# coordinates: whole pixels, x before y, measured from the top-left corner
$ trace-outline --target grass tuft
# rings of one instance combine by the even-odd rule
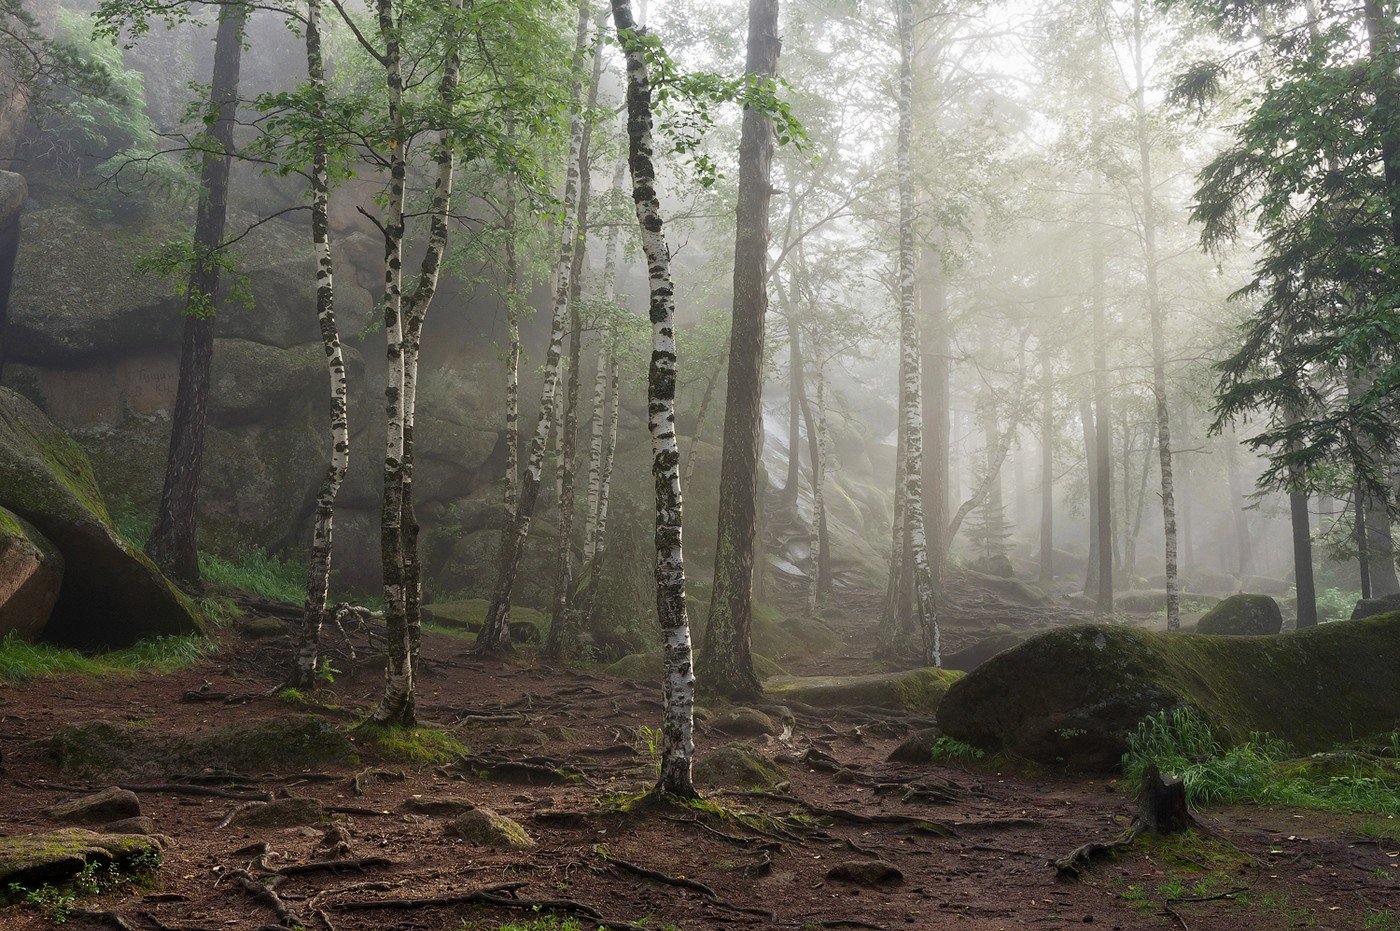
[[[306,570],[302,566],[269,554],[259,546],[241,551],[236,557],[228,558],[205,552],[200,552],[199,561],[201,575],[205,581],[217,587],[235,589],[265,598],[295,603],[299,603],[305,598]]]
[[[216,649],[214,642],[198,635],[166,636],[140,642],[126,649],[90,655],[71,649],[40,643],[31,643],[9,634],[0,641],[0,682],[13,683],[51,675],[76,674],[98,677],[129,674],[138,671],[169,672],[189,666]]]
[[[468,753],[468,747],[451,733],[443,729],[430,727],[386,727],[365,723],[356,728],[354,735],[364,739],[385,759],[393,762],[435,764],[445,763]]]
[[[939,736],[934,742],[931,754],[931,759],[936,762],[970,763],[982,760],[986,755],[985,751],[948,736]]]
[[[1207,722],[1189,708],[1179,708],[1146,718],[1129,739],[1129,749],[1123,760],[1124,775],[1135,784],[1148,764],[1155,763],[1162,771],[1180,776],[1185,783],[1188,802],[1194,805],[1242,803],[1275,805],[1318,810],[1389,815],[1400,814],[1400,741],[1389,735],[1376,747],[1298,756],[1286,742],[1256,733],[1250,741],[1232,746],[1223,745]]]

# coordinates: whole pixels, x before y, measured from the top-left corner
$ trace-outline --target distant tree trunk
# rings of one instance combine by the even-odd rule
[[[1091,597],[1099,588],[1100,555],[1103,549],[1100,533],[1100,517],[1097,440],[1090,396],[1086,391],[1080,395],[1079,410],[1085,454],[1088,511],[1088,557],[1086,563],[1086,574],[1083,591],[1086,597]]]
[[[1244,507],[1244,492],[1238,465],[1238,439],[1232,430],[1225,437],[1225,452],[1228,488],[1233,521],[1237,560],[1237,576],[1242,580],[1248,572],[1252,561],[1252,547],[1247,514]]]
[[[803,420],[807,433],[813,503],[812,519],[809,536],[809,557],[811,562],[808,589],[809,614],[815,614],[819,597],[830,594],[829,539],[824,494],[824,475],[826,467],[825,383],[819,344],[813,338],[814,376],[816,396],[815,404],[805,396],[800,400]]]
[[[905,527],[910,543],[909,554],[913,571],[913,586],[924,661],[935,666],[941,665],[941,639],[934,600],[934,586],[928,553],[921,493],[923,469],[923,427],[920,366],[920,334],[916,303],[916,270],[912,160],[913,106],[912,71],[913,49],[913,12],[911,0],[896,0],[900,48],[899,125],[897,148],[899,202],[899,280],[902,411],[906,434],[904,481]]]
[[[209,143],[202,156],[200,196],[194,231],[194,255],[187,290],[178,383],[163,487],[155,524],[145,552],[166,572],[184,583],[199,583],[197,524],[198,487],[202,470],[211,369],[214,346],[214,314],[219,295],[222,262],[216,254],[224,242],[230,169],[238,99],[244,28],[248,13],[247,5],[220,7],[208,108],[216,116],[206,134]]]
[[[1041,377],[1041,421],[1040,425],[1041,453],[1040,480],[1041,514],[1039,533],[1040,554],[1039,559],[1039,581],[1048,592],[1053,585],[1054,571],[1054,491],[1053,487],[1054,471],[1054,441],[1055,431],[1052,354],[1048,345],[1042,345],[1039,352]]]
[[[579,0],[573,67],[570,149],[567,163],[563,215],[560,226],[560,249],[556,263],[556,277],[549,349],[546,357],[542,398],[538,419],[522,481],[513,525],[503,535],[492,599],[475,645],[475,653],[487,655],[510,650],[509,625],[510,602],[543,477],[545,453],[555,420],[564,336],[569,323],[572,266],[576,234],[575,220],[580,180],[579,160],[584,127],[582,74],[588,43],[591,7],[589,0]]]
[[[1365,504],[1365,496],[1362,485],[1358,482],[1354,487],[1353,494],[1354,516],[1354,540],[1357,547],[1361,597],[1370,600],[1373,596],[1370,561],[1368,549],[1367,520]]]
[[[1318,624],[1310,529],[1309,497],[1305,491],[1290,489],[1289,494],[1295,576],[1295,585],[1297,596],[1297,626],[1300,629]],[[1302,475],[1296,474],[1293,481],[1301,481]]]
[[[726,366],[723,357],[707,380],[698,408],[691,442],[684,459],[684,466],[682,479],[683,487],[688,487],[693,476],[697,460],[697,448],[702,436],[702,432],[707,420],[719,376]]]
[[[922,494],[926,522],[929,527],[940,529],[947,526],[950,496],[950,337],[948,329],[946,291],[941,258],[936,249],[928,248],[920,265],[920,282],[923,331],[921,335],[923,395],[923,413],[926,430]],[[942,532],[929,534],[929,562],[936,592],[941,598],[946,586],[947,542]]]
[[[577,648],[577,627],[570,607],[573,587],[572,556],[574,525],[579,401],[583,326],[579,305],[586,260],[591,188],[590,154],[592,134],[592,119],[584,119],[578,157],[579,186],[576,213],[577,230],[571,257],[569,304],[570,329],[568,373],[564,416],[559,447],[559,486],[555,573],[550,628],[543,652],[546,658],[559,659]],[[602,38],[600,34],[594,48],[592,74],[585,111],[590,114],[596,110],[602,72]]]
[[[517,248],[516,193],[512,182],[507,194],[506,225],[508,231],[505,244],[508,336],[506,400],[506,462],[503,498],[504,513],[501,534],[503,540],[512,533],[517,510],[519,491],[519,375],[522,350],[519,324],[522,284]]]
[[[800,421],[802,400],[805,396],[804,376],[799,331],[791,303],[787,301],[789,309],[787,316],[789,359],[789,416],[787,472],[783,490],[783,504],[796,517],[800,491],[800,457],[801,435]]]
[[[751,657],[752,593],[758,498],[758,469],[763,437],[762,400],[765,320],[768,307],[767,282],[772,159],[774,142],[772,119],[751,106],[744,111],[740,139],[736,237],[734,256],[732,324],[730,338],[713,590],[705,638],[699,657],[699,668],[708,689],[727,697],[754,697],[762,692]],[[781,44],[778,34],[779,0],[750,0],[746,73],[759,79],[775,77]]]
[[[1195,531],[1194,511],[1192,505],[1190,459],[1184,454],[1177,459],[1177,478],[1181,501],[1179,526],[1180,534],[1180,555],[1182,572],[1189,582],[1195,563]]]
[[[1096,609],[1099,614],[1107,615],[1113,612],[1114,585],[1113,572],[1112,438],[1112,413],[1107,370],[1107,348],[1108,338],[1104,292],[1104,261],[1098,238],[1094,237],[1091,256],[1092,274],[1093,374],[1096,467],[1095,472],[1096,496],[1098,503],[1097,526],[1100,545]]]
[[[1400,592],[1400,581],[1397,577],[1390,517],[1386,498],[1379,494],[1366,494],[1365,537],[1372,597],[1382,597]]]
[[[1161,479],[1160,495],[1163,517],[1165,544],[1164,553],[1167,629],[1173,631],[1180,629],[1176,512],[1169,413],[1166,378],[1166,351],[1164,317],[1158,281],[1158,253],[1156,240],[1155,191],[1146,105],[1146,83],[1144,70],[1145,42],[1143,27],[1143,0],[1135,0],[1134,11],[1135,122],[1142,203],[1142,225],[1145,275],[1152,350],[1152,389],[1155,403],[1157,427],[1157,447]]]
[[[1147,483],[1155,444],[1157,440],[1157,432],[1149,430],[1146,436],[1146,445],[1144,450],[1134,517],[1125,548],[1125,565],[1129,580],[1134,578],[1136,569],[1137,541],[1141,528],[1147,493]]]
[[[676,359],[674,325],[674,294],[670,266],[670,251],[664,235],[653,157],[651,87],[646,56],[632,20],[630,0],[611,0],[619,41],[626,55],[629,156],[636,211],[650,278],[650,317],[653,328],[653,346],[648,379],[648,404],[656,501],[656,580],[658,613],[663,633],[664,717],[657,792],[690,798],[697,795],[692,780],[695,679],[687,613],[681,529],[682,517],[682,492],[678,470],[679,456],[675,424]]]
[[[592,401],[589,423],[589,449],[583,553],[583,565],[590,566],[596,543],[596,524],[599,499],[601,492],[602,458],[607,415],[610,348],[607,344],[609,337],[606,331],[601,334],[596,356]]]
[[[897,655],[904,652],[907,614],[904,595],[907,590],[907,561],[908,549],[905,522],[905,494],[907,486],[905,471],[907,461],[904,418],[898,420],[896,435],[895,476],[890,564],[885,597],[882,608],[879,652],[890,655]],[[900,383],[900,397],[903,402],[903,382]]]
[[[333,264],[329,223],[329,186],[326,142],[318,138],[314,144],[311,176],[312,208],[312,238],[317,261],[317,314],[330,380],[331,393],[330,418],[331,451],[327,468],[318,491],[307,587],[299,645],[287,685],[303,689],[315,686],[320,634],[326,617],[332,550],[333,522],[336,498],[348,468],[350,443],[348,424],[346,370],[334,310]],[[325,76],[321,37],[321,0],[308,0],[305,34],[309,84],[313,98],[313,118],[319,122],[325,115]]]

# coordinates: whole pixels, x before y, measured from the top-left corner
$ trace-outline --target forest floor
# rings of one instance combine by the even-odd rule
[[[32,931],[66,916],[69,927],[126,927],[135,931],[246,929],[296,925],[326,931],[526,928],[530,931],[598,926],[597,915],[647,928],[1050,928],[1085,925],[1106,928],[1400,930],[1400,837],[1362,837],[1358,817],[1255,807],[1214,808],[1199,814],[1214,837],[1137,844],[1073,882],[1060,880],[1050,862],[1089,840],[1108,840],[1122,833],[1134,814],[1130,788],[1105,779],[1018,770],[985,760],[964,765],[887,763],[890,751],[923,722],[892,713],[800,710],[781,736],[742,738],[776,761],[788,784],[767,794],[711,793],[705,805],[648,808],[629,805],[655,772],[645,729],[658,724],[660,707],[656,686],[549,667],[529,660],[481,661],[469,655],[461,639],[428,632],[417,705],[421,722],[450,733],[470,750],[465,765],[403,762],[362,740],[360,761],[300,772],[172,775],[140,781],[139,802],[166,844],[159,872],[145,882],[119,884],[69,905],[58,893],[0,907],[0,928]],[[76,721],[129,722],[159,741],[292,714],[315,714],[348,730],[377,698],[382,667],[377,659],[337,660],[341,673],[315,705],[272,695],[289,652],[286,638],[253,639],[227,630],[216,653],[181,671],[112,677],[54,676],[0,688],[0,835],[35,833],[59,828],[44,808],[120,781],[99,773],[81,781],[59,771],[43,738]],[[519,821],[537,843],[525,850],[500,850],[467,843],[446,832],[444,817],[404,810],[413,796],[456,796]],[[340,832],[328,839],[326,824],[281,828],[223,824],[240,799],[184,793],[170,784],[320,799]],[[861,885],[828,876],[839,863],[891,863],[902,877]],[[290,870],[336,857],[360,861],[359,868]],[[731,740],[700,725],[700,755]],[[851,670],[852,660],[830,657],[809,671]],[[902,800],[917,779],[928,792]],[[276,897],[254,895],[265,883]]]

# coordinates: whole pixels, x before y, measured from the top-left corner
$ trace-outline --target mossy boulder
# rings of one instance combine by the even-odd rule
[[[729,788],[747,790],[770,790],[786,782],[786,778],[780,769],[767,757],[757,749],[741,743],[731,743],[700,754],[694,765],[694,779],[700,785],[715,788]]]
[[[1165,590],[1142,589],[1134,589],[1115,594],[1114,605],[1116,609],[1127,613],[1150,614],[1166,612],[1167,597]],[[1182,611],[1207,610],[1222,601],[1219,597],[1197,593],[1183,593],[1179,595]]]
[[[45,814],[54,820],[80,824],[102,824],[137,817],[142,814],[139,800],[134,792],[116,787],[109,788],[52,806],[45,810]]]
[[[115,531],[88,459],[76,444],[26,399],[11,390],[0,388],[0,476],[0,505],[30,524],[62,554],[65,566],[60,589],[43,636],[48,640],[79,646],[123,646],[150,636],[198,632],[201,624],[193,604],[168,581],[150,561]]]
[[[1035,585],[1018,579],[985,573],[974,568],[963,568],[957,572],[961,582],[967,586],[980,589],[1012,602],[1025,605],[1035,605],[1042,604],[1048,600],[1048,595],[1041,589]]]
[[[159,844],[152,838],[144,835],[104,834],[78,828],[73,828],[43,834],[0,837],[0,889],[14,885],[31,888],[47,883],[60,883],[76,876],[90,864],[123,867],[140,858],[157,858],[160,852]]]
[[[1260,636],[1280,633],[1283,621],[1281,609],[1276,601],[1268,595],[1236,594],[1227,598],[1202,616],[1197,626],[1198,634],[1237,636]]]
[[[359,760],[351,741],[326,720],[315,715],[286,715],[214,727],[191,735],[159,736],[140,726],[102,721],[83,722],[61,727],[49,738],[49,755],[63,773],[84,777],[146,777],[172,771],[291,772],[328,766],[353,764]]]
[[[447,826],[448,832],[470,843],[493,848],[512,850],[524,850],[535,846],[535,841],[521,824],[488,808],[474,808],[453,819]]]
[[[765,682],[765,691],[775,699],[802,703],[823,708],[868,706],[927,714],[935,712],[950,686],[963,675],[958,671],[939,668],[926,668],[906,671],[853,676],[780,676]]]
[[[33,527],[4,508],[0,508],[0,637],[12,634],[27,640],[33,640],[43,631],[59,595],[65,563],[59,551]]]
[[[325,809],[318,799],[303,797],[288,797],[243,809],[234,816],[232,823],[240,826],[274,828],[288,828],[320,824],[325,818]]]
[[[942,733],[938,727],[920,729],[912,733],[893,749],[887,757],[887,762],[916,763],[926,763],[931,762],[934,749]]]
[[[424,606],[422,612],[425,621],[452,630],[459,630],[465,633],[475,633],[480,631],[491,603],[485,598],[467,598],[445,602],[437,602]],[[512,605],[510,612],[510,632],[512,641],[521,643],[540,642],[548,626],[548,620],[542,612],[532,608]]]
[[[1362,599],[1357,602],[1351,615],[1351,620],[1358,620],[1388,613],[1400,611],[1400,594],[1393,594],[1371,599]]]
[[[720,711],[709,723],[709,728],[719,733],[737,737],[767,736],[781,733],[782,727],[767,714],[754,708],[736,707]]]
[[[883,860],[853,860],[836,864],[829,869],[826,875],[827,879],[867,887],[876,887],[900,884],[904,878],[902,871],[895,865]]]
[[[1257,731],[1281,738],[1305,753],[1323,749],[1339,742],[1393,730],[1400,721],[1400,612],[1364,620],[1336,622],[1274,637],[1218,637],[1093,625],[1065,628],[1043,634],[995,657],[952,686],[937,713],[943,732],[970,745],[1044,764],[1085,771],[1110,771],[1119,766],[1129,735],[1146,716],[1179,707],[1191,707],[1225,739],[1244,741]]]
[[[476,804],[472,800],[459,796],[423,795],[412,795],[403,802],[401,809],[409,813],[434,816],[459,816],[476,808]]]

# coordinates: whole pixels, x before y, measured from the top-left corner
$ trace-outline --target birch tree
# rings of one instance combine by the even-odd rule
[[[488,655],[510,650],[509,625],[510,603],[543,478],[545,453],[556,416],[565,333],[569,326],[569,302],[576,231],[576,214],[580,179],[579,162],[584,128],[582,75],[587,52],[591,16],[589,0],[579,0],[572,67],[569,149],[559,234],[560,244],[556,266],[550,340],[544,367],[544,385],[538,419],[523,473],[514,518],[502,536],[491,603],[474,647],[477,654]]]
[[[648,425],[651,438],[656,499],[655,525],[657,610],[663,637],[664,701],[660,769],[656,791],[664,796],[693,797],[697,794],[692,779],[695,678],[685,592],[685,574],[682,541],[682,496],[675,417],[676,363],[674,320],[675,309],[670,250],[664,233],[654,160],[652,89],[646,52],[646,38],[633,21],[630,0],[611,0],[615,27],[626,58],[626,93],[629,164],[640,236],[648,267],[652,348],[648,377]]]
[[[314,141],[310,177],[312,208],[311,232],[317,263],[317,315],[330,381],[331,394],[329,423],[331,443],[330,460],[320,486],[313,521],[313,536],[300,642],[287,684],[297,689],[315,686],[320,634],[326,618],[336,497],[349,466],[350,438],[348,421],[346,368],[335,315],[333,265],[329,219],[329,159],[325,135],[318,133]],[[326,119],[326,89],[324,56],[322,48],[322,0],[308,0],[305,36],[311,116],[315,124],[323,126]]]

